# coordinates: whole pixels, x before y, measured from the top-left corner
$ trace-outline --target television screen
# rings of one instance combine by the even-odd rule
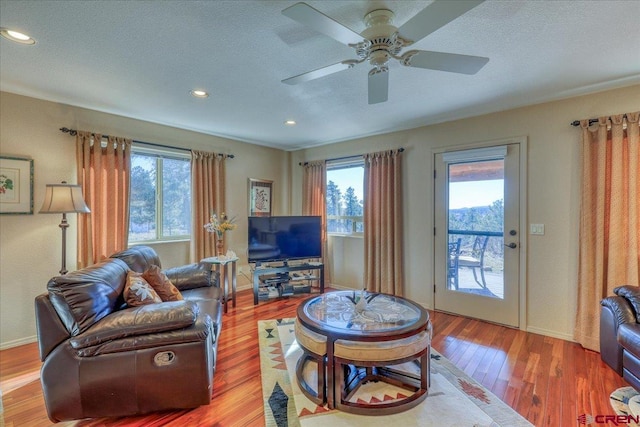
[[[248,217],[248,262],[279,261],[310,258],[318,258],[322,257],[321,242],[321,216],[273,216],[269,217]]]

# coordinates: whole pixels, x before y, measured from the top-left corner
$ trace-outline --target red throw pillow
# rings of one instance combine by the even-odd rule
[[[127,278],[124,291],[124,297],[127,305],[134,307],[150,304],[163,302],[162,300],[156,292],[146,280],[142,276],[142,274],[130,270],[127,274]]]
[[[151,265],[141,276],[151,285],[162,301],[176,301],[183,300],[183,297],[180,292],[172,283],[161,269],[155,265]]]

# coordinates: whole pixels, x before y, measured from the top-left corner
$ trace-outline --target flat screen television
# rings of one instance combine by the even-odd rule
[[[283,216],[257,217],[249,216],[248,221],[248,262],[254,262],[285,261],[298,259],[317,258],[322,257],[321,238],[321,216]]]

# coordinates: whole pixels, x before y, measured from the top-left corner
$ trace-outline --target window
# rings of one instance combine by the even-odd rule
[[[133,148],[131,156],[131,180],[129,242],[135,242],[184,239],[190,237],[191,225],[191,185],[190,162],[189,157],[177,153],[138,148]]]
[[[364,163],[361,158],[327,162],[327,229],[329,233],[352,234],[364,232],[363,212],[364,194]]]

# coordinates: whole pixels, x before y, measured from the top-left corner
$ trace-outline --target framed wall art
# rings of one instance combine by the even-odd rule
[[[33,179],[34,167],[33,159],[4,156],[0,156],[0,214],[33,214]]]
[[[272,199],[273,181],[249,178],[249,216],[271,216],[272,208]]]

